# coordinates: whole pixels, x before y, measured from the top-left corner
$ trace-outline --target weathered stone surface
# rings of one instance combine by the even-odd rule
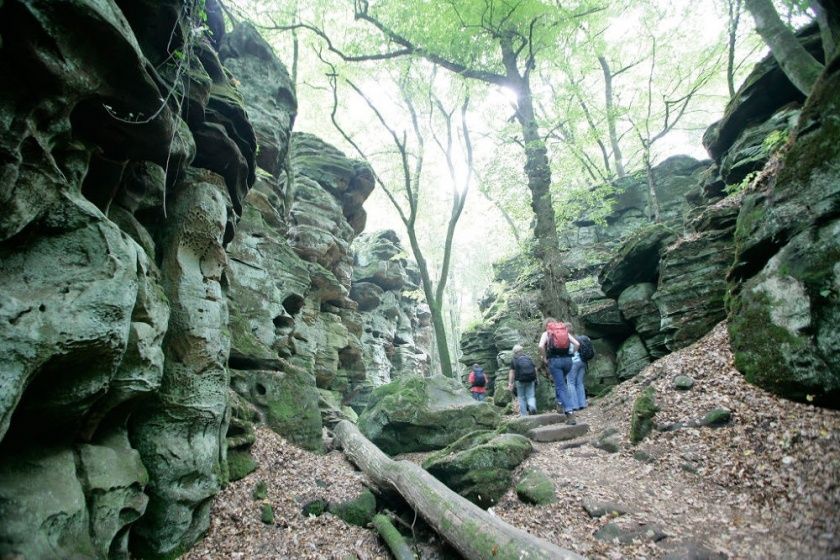
[[[730,274],[729,327],[736,365],[750,381],[779,394],[799,400],[811,399],[828,404],[834,402],[840,389],[840,270],[840,224],[836,210],[840,201],[840,127],[835,116],[840,112],[840,104],[835,93],[840,85],[840,59],[835,57],[814,89],[800,116],[795,142],[783,156],[779,166],[771,170],[760,189],[747,195],[741,208],[735,233],[736,263]]]
[[[238,78],[249,120],[253,126],[259,148],[256,158],[257,165],[278,178],[285,164],[293,124],[297,109],[297,102],[292,84],[286,69],[254,27],[246,21],[235,26],[233,30],[224,36],[219,55],[226,68]]]
[[[613,502],[588,499],[583,501],[583,508],[591,518],[599,518],[607,515],[614,516],[621,516],[631,511],[629,507]]]
[[[738,211],[737,201],[726,199],[706,209],[694,222],[695,233],[684,236],[665,249],[660,265],[660,274],[657,292],[652,296],[661,316],[661,330],[668,348],[672,351],[685,347],[699,339],[725,317],[724,298],[726,291],[726,272],[732,264],[734,253],[732,234],[734,230],[734,219]]]
[[[135,528],[138,545],[152,554],[170,554],[195,541],[206,529],[209,522],[210,498],[220,489],[225,454],[224,439],[227,428],[227,396],[229,380],[226,364],[229,351],[228,310],[220,282],[227,259],[222,244],[227,218],[227,194],[221,178],[209,172],[195,170],[188,173],[169,203],[169,219],[162,234],[163,261],[161,266],[162,286],[172,309],[164,346],[165,362],[161,389],[133,418],[133,439],[150,474],[149,503],[146,513]]]
[[[731,411],[725,408],[716,408],[706,413],[703,418],[702,423],[704,426],[716,427],[722,426],[730,422],[731,416]]]
[[[516,492],[519,499],[526,503],[537,505],[546,505],[556,501],[555,486],[553,481],[544,473],[538,470],[529,470],[523,476],[516,486]]]
[[[539,442],[550,442],[571,440],[586,434],[589,430],[589,426],[583,422],[575,425],[556,424],[540,426],[527,431],[527,435],[531,440]]]
[[[595,538],[601,541],[608,542],[615,542],[621,544],[629,544],[635,541],[642,541],[657,542],[665,539],[667,535],[657,526],[653,525],[641,525],[637,527],[631,527],[625,528],[613,523],[608,523],[596,531]]]
[[[368,407],[360,416],[358,425],[363,434],[385,452],[390,454],[441,449],[466,434],[479,429],[495,429],[500,420],[492,405],[475,401],[464,387],[454,380],[441,376],[425,377],[411,376],[399,378],[374,390]]]
[[[712,158],[718,161],[729,151],[743,130],[754,124],[766,121],[780,107],[793,103],[801,103],[804,99],[803,94],[792,84],[778,64],[772,54],[768,54],[763,60],[756,65],[729,103],[721,120],[706,131],[703,138],[703,143]],[[822,49],[818,31],[815,24],[804,28],[798,33],[800,40],[815,57],[822,58]]]
[[[645,346],[641,339],[638,335],[634,335],[623,342],[617,353],[616,376],[622,381],[630,378],[636,375],[644,368],[652,362]]]
[[[565,421],[565,417],[555,412],[548,412],[548,413],[519,417],[506,421],[500,428],[506,432],[525,435],[532,429],[553,424],[559,424]]]
[[[611,298],[616,298],[628,287],[634,284],[657,281],[659,274],[659,261],[663,250],[675,237],[673,230],[662,224],[654,224],[641,229],[629,237],[615,255],[604,267],[599,274],[598,279],[604,293]]]
[[[512,484],[512,471],[531,454],[532,448],[531,443],[523,436],[516,434],[504,434],[498,435],[492,432],[477,432],[466,435],[424,461],[423,467],[447,486],[481,507],[486,508],[495,504]]]

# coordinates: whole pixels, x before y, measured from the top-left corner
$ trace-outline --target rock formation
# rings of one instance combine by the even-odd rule
[[[0,139],[0,197],[4,210],[0,223],[0,556],[89,558],[172,557],[190,546],[207,528],[212,498],[226,481],[254,469],[247,450],[254,441],[253,422],[261,422],[305,448],[321,449],[322,426],[356,414],[346,405],[364,403],[358,396],[393,376],[422,369],[429,332],[422,304],[408,295],[417,282],[406,259],[392,259],[407,281],[401,286],[383,286],[383,300],[396,302],[370,315],[350,296],[354,280],[351,244],[366,222],[362,205],[374,186],[371,169],[309,134],[292,133],[297,101],[287,71],[255,29],[243,23],[225,34],[216,2],[207,0],[206,15],[186,1],[0,2],[0,70],[5,77],[0,95],[4,133]],[[362,337],[377,338],[392,368],[362,349]]]

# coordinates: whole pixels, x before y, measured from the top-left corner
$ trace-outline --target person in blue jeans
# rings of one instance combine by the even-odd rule
[[[529,356],[526,355],[522,346],[517,344],[513,348],[513,357],[511,361],[508,378],[508,389],[513,392],[514,382],[516,385],[520,416],[532,415],[537,413],[535,391],[537,378],[536,375],[536,366]]]
[[[572,411],[578,411],[587,407],[584,384],[584,377],[586,369],[586,362],[580,357],[579,345],[569,349],[572,359],[572,366],[567,378],[567,392],[569,396],[569,401],[572,407]],[[570,333],[573,326],[569,323],[565,324]]]
[[[565,413],[567,424],[574,425],[576,421],[573,413],[574,405],[569,394],[567,384],[567,377],[572,369],[572,355],[569,351],[578,348],[579,342],[569,334],[565,324],[559,322],[553,318],[547,318],[544,323],[545,329],[540,339],[539,348],[542,357],[554,382],[557,404],[562,407]]]

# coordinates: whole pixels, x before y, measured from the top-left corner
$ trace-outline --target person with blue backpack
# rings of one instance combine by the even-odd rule
[[[508,379],[508,389],[513,392],[515,382],[517,391],[514,393],[518,399],[520,416],[525,416],[532,415],[537,413],[536,402],[536,387],[537,377],[536,366],[530,357],[524,353],[523,347],[517,344],[513,348],[513,356],[510,367]]]
[[[594,348],[590,338],[584,335],[578,335],[574,338],[580,343],[577,347],[572,347],[569,351],[572,356],[572,366],[570,371],[566,378],[567,387],[567,391],[572,412],[579,411],[587,407],[584,383],[584,378],[588,361],[594,357]],[[571,323],[566,323],[567,330],[571,333],[572,327]]]
[[[471,368],[468,378],[468,382],[470,385],[470,391],[474,399],[478,401],[484,401],[486,396],[487,376],[482,367],[481,367],[476,362]]]

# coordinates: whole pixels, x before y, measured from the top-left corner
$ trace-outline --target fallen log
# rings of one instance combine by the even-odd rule
[[[378,513],[373,519],[372,523],[379,534],[385,542],[396,560],[416,560],[416,556],[412,551],[410,547],[403,537],[391,522],[387,516]]]
[[[341,421],[334,427],[337,442],[345,455],[369,477],[375,485],[383,489],[396,491],[416,510],[435,531],[455,548],[468,560],[571,560],[584,558],[575,553],[564,549],[515,527],[488,513],[451,490],[419,466],[408,461],[393,461],[362,434],[355,425],[348,421]]]

